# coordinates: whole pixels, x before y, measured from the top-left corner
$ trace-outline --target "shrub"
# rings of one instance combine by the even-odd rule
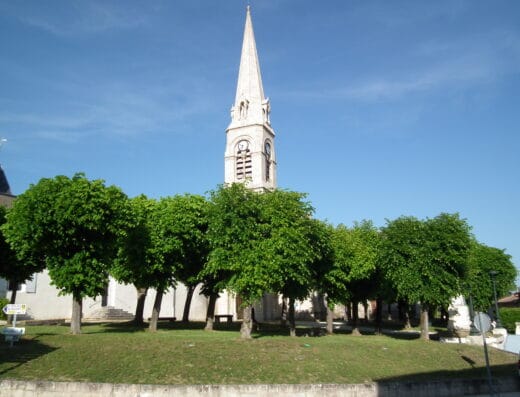
[[[7,318],[7,317],[3,311],[1,310],[5,305],[9,304],[9,299],[4,298],[0,298],[0,320],[6,320]]]
[[[520,307],[515,307],[511,308],[499,308],[501,322],[503,327],[506,328],[509,333],[515,333],[515,329],[516,327],[515,322],[520,322]]]

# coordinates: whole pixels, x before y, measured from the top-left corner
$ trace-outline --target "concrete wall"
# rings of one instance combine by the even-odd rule
[[[291,396],[320,397],[325,396],[332,397],[453,397],[483,395],[488,395],[488,389],[486,379],[474,380],[452,380],[415,383],[407,382],[372,383],[347,385],[341,384],[278,385],[191,385],[181,386],[159,385],[139,385],[62,382],[48,382],[38,381],[28,382],[9,380],[0,381],[0,397],[97,397],[101,396],[120,397],[169,397],[173,396],[184,397],[234,397],[244,396],[287,397]],[[505,397],[520,396],[520,383],[518,377],[495,379],[495,390]]]

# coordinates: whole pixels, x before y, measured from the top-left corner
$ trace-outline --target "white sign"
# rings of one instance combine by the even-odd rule
[[[25,304],[8,304],[2,308],[3,312],[7,315],[27,314],[26,313],[27,309],[27,305]]]
[[[481,312],[477,312],[474,317],[473,321],[476,328],[483,334],[487,333],[492,328],[491,325],[491,321],[489,316],[485,313]]]
[[[10,336],[20,336],[25,334],[25,328],[23,327],[6,327],[1,331],[3,335]]]

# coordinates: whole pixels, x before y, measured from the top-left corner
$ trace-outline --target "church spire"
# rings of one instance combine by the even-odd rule
[[[249,5],[247,9],[235,102],[231,109],[231,122],[226,131],[225,170],[225,184],[244,183],[252,190],[261,191],[276,189],[276,160],[274,140],[275,133],[270,124],[269,116],[270,110],[269,100],[264,95],[259,63]]]
[[[238,79],[235,101],[232,111],[232,124],[238,122],[250,124],[255,123],[265,123],[269,124],[269,100],[264,97],[262,81],[259,62],[251,17],[250,6],[247,6],[246,18]]]

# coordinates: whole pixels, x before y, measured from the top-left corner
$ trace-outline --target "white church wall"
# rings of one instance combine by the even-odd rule
[[[137,301],[137,294],[135,286],[120,284],[111,279],[109,286],[108,305],[122,309],[130,313],[134,314]],[[178,320],[182,319],[183,312],[187,294],[187,289],[183,284],[179,283],[175,288],[171,288],[164,293],[161,306],[160,317],[174,317]],[[190,308],[190,321],[204,321],[207,309],[207,299],[202,295],[200,295],[200,286],[195,289]],[[144,315],[145,320],[151,317],[154,302],[156,295],[155,289],[149,289],[145,302]]]
[[[215,315],[233,315],[233,320],[237,320],[236,305],[236,299],[234,295],[226,291],[224,291],[216,301],[215,310]]]
[[[17,291],[16,298],[16,303],[27,304],[27,314],[22,318],[43,320],[54,319],[68,319],[71,317],[72,305],[72,295],[59,296],[59,290],[52,285],[47,270],[35,275],[33,279],[31,288],[27,288],[29,284],[24,285],[21,290]],[[83,307],[99,306],[101,303],[91,299],[85,299],[83,303]],[[12,292],[8,290],[6,297],[10,299]]]

